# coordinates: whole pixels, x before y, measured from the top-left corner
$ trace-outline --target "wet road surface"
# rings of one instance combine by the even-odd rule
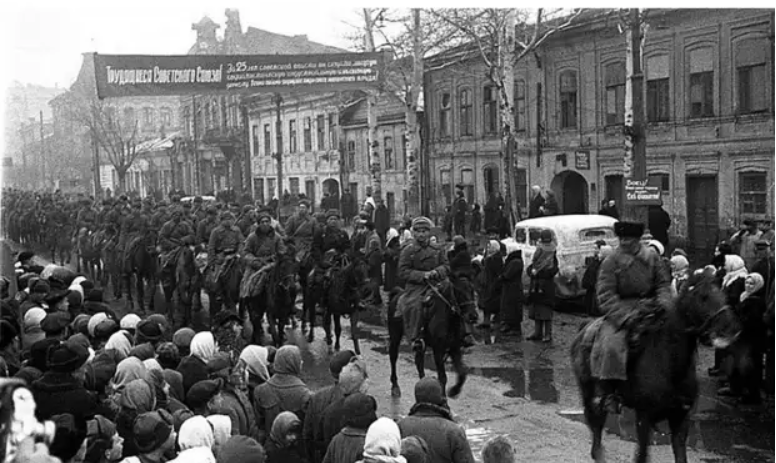
[[[495,435],[507,435],[515,444],[520,461],[545,462],[589,462],[590,435],[585,425],[575,381],[569,362],[569,345],[574,334],[585,318],[558,312],[553,323],[554,342],[550,345],[496,338],[494,345],[483,345],[480,335],[478,345],[468,351],[464,359],[470,375],[460,397],[449,402],[458,423],[464,426],[477,461],[483,444]],[[733,401],[716,398],[716,382],[705,373],[713,361],[713,352],[710,348],[700,347],[698,372],[702,392],[692,414],[688,445],[689,460],[693,462],[774,462],[774,397],[769,395],[761,406],[742,406]],[[417,375],[409,345],[403,344],[397,366],[402,397],[391,397],[390,370],[387,351],[388,334],[377,314],[367,313],[360,325],[361,349],[369,368],[370,393],[378,400],[379,414],[398,419],[406,415],[413,404],[413,388]],[[314,390],[332,383],[328,363],[332,350],[325,342],[322,328],[317,326],[315,342],[309,344],[299,330],[288,329],[288,342],[298,345],[303,353],[303,379]],[[635,450],[635,422],[633,413],[627,409],[622,415],[608,417],[604,439],[607,461],[622,462],[632,461]],[[673,461],[666,424],[662,423],[653,435],[651,462]],[[352,349],[348,320],[343,320],[342,349]],[[4,274],[13,267],[8,265],[9,247],[2,244]],[[124,301],[113,301],[110,306],[119,312],[125,311]],[[433,375],[433,359],[426,355],[426,374]],[[531,325],[527,320],[523,325],[524,333],[530,333]],[[448,382],[455,380],[448,364]],[[164,303],[157,294],[158,309]]]

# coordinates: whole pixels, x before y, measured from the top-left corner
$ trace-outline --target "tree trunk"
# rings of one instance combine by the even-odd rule
[[[378,134],[377,119],[377,94],[373,91],[367,91],[367,106],[368,134],[367,138],[370,163],[370,170],[372,181],[372,195],[375,200],[380,199],[382,187],[381,178],[381,169]],[[374,52],[375,50],[372,14],[371,9],[364,7],[363,12],[365,24],[364,46],[366,52]]]
[[[412,79],[407,97],[407,103],[405,109],[405,150],[408,154],[406,169],[406,180],[408,199],[406,212],[413,217],[418,217],[421,213],[420,180],[419,176],[420,148],[421,143],[419,126],[417,118],[417,111],[419,98],[423,82],[423,66],[424,68],[421,22],[420,17],[420,9],[412,9],[413,61]]]
[[[515,9],[509,9],[507,15],[499,49],[498,66],[496,70],[501,85],[500,92],[500,109],[502,150],[504,154],[505,192],[505,203],[510,215],[510,222],[513,226],[519,216],[518,205],[514,198],[514,194],[516,190],[515,180],[516,156],[516,134],[514,124],[514,61],[516,55],[515,42],[515,31],[517,14]]]
[[[116,170],[118,182],[118,185],[116,185],[115,194],[118,196],[126,192],[125,183],[126,175],[129,167],[121,167],[121,168],[114,166]]]

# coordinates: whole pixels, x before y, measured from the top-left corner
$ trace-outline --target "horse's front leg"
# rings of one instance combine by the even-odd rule
[[[324,314],[323,321],[323,328],[324,326],[326,344],[331,346],[332,342],[331,328],[332,320],[332,314],[329,308],[327,307]]]
[[[139,272],[136,276],[136,287],[139,313],[142,314],[145,312],[145,279]]]
[[[602,444],[602,436],[607,414],[603,406],[595,401],[595,384],[592,379],[585,383],[580,382],[580,387],[583,397],[585,418],[592,435],[591,457],[595,462],[599,463],[604,461],[604,450]]]
[[[403,319],[399,317],[389,317],[388,320],[389,346],[389,355],[391,367],[391,374],[390,378],[392,387],[391,391],[393,397],[401,397],[401,391],[398,382],[396,367],[399,354],[399,350],[404,330],[403,323]]]
[[[361,355],[358,332],[358,324],[359,314],[358,309],[355,309],[352,314],[350,318],[350,322],[351,336],[354,346],[354,350],[357,355]]]
[[[465,364],[463,362],[463,354],[461,348],[454,348],[451,353],[451,357],[454,369],[456,373],[456,383],[452,386],[448,392],[448,396],[455,399],[460,393],[467,378],[467,373]],[[441,368],[444,372],[444,363]]]
[[[651,427],[651,423],[645,412],[641,411],[637,411],[636,413],[637,443],[637,452],[635,458],[635,463],[647,463],[648,459],[648,453],[652,430]]]
[[[336,338],[334,347],[335,351],[340,351],[340,339],[342,331],[341,322],[341,314],[334,314],[333,317],[335,334]]]
[[[671,443],[676,463],[687,463],[687,458],[686,441],[689,430],[689,423],[687,410],[681,409],[677,409],[668,419],[671,435]]]
[[[442,389],[445,390],[447,382],[447,377],[445,369],[445,349],[441,346],[437,346],[432,346],[435,365],[437,374],[437,378],[442,386]]]

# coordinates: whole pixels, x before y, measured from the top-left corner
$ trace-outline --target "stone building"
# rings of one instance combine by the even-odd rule
[[[773,10],[716,10],[647,10],[648,27],[643,52],[647,122],[647,174],[660,182],[665,208],[674,220],[670,233],[687,237],[690,248],[706,252],[746,218],[760,219],[772,214],[774,207],[774,113]],[[522,206],[530,184],[554,190],[563,213],[597,212],[603,199],[613,198],[622,205],[623,163],[623,134],[626,44],[614,18],[601,14],[551,38],[530,58],[518,64],[515,88],[516,125],[520,132],[517,180]],[[431,130],[429,143],[430,161],[440,193],[448,191],[453,182],[473,187],[475,200],[482,201],[493,188],[503,191],[502,167],[497,129],[497,100],[489,89],[482,66],[475,61],[459,67],[427,74],[426,98]]]

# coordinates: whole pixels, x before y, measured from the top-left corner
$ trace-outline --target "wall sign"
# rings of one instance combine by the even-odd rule
[[[640,205],[644,206],[651,205],[660,205],[661,201],[661,191],[660,178],[652,178],[643,180],[625,179],[625,203],[632,205]]]
[[[590,151],[575,151],[575,166],[577,170],[590,170]]]

